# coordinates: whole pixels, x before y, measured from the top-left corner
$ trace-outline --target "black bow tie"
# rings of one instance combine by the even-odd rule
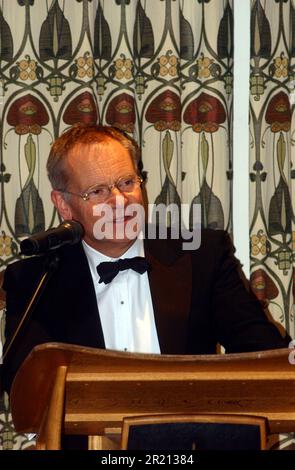
[[[137,256],[138,257],[131,258],[119,259],[118,261],[110,262],[103,262],[98,265],[96,269],[100,277],[99,283],[103,282],[106,284],[110,283],[116,276],[120,271],[128,269],[132,269],[141,274],[142,274],[149,269],[149,264],[147,260],[143,257]]]

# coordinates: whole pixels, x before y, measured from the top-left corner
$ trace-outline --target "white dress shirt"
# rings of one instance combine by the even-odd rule
[[[109,284],[99,283],[99,276],[95,267],[100,263],[106,261],[115,261],[119,258],[110,258],[95,250],[83,241],[83,246],[89,265],[95,289],[98,307],[104,338],[106,349],[147,353],[160,353],[158,338],[155,323],[153,307],[148,276],[147,272],[140,274],[131,269],[120,271],[114,279]],[[134,243],[120,258],[131,258],[137,256],[144,256],[144,251],[143,240],[138,238]]]

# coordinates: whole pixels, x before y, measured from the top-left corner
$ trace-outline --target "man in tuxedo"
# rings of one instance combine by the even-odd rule
[[[16,371],[31,349],[38,344],[53,341],[132,352],[172,354],[215,354],[217,343],[222,344],[227,352],[241,352],[288,347],[290,337],[283,338],[273,323],[269,322],[257,299],[246,289],[240,275],[239,266],[229,237],[224,231],[203,230],[199,249],[183,250],[183,240],[141,238],[142,224],[127,211],[131,207],[143,207],[142,180],[138,170],[138,148],[132,139],[111,127],[75,125],[59,137],[52,147],[47,165],[48,175],[52,185],[52,200],[62,219],[79,221],[84,228],[83,241],[58,248],[59,264],[39,301],[28,326],[22,334],[14,353],[5,364],[4,385],[9,390]],[[4,288],[7,293],[6,337],[8,344],[43,272],[46,256],[37,256],[13,263],[5,271]],[[115,271],[110,274],[108,262],[114,263]],[[129,230],[133,220],[133,230]]]

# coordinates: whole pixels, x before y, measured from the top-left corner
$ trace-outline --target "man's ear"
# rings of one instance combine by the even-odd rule
[[[51,199],[54,205],[58,211],[61,217],[65,220],[72,220],[73,216],[72,215],[72,211],[70,206],[65,200],[61,192],[59,191],[53,190],[51,193]]]

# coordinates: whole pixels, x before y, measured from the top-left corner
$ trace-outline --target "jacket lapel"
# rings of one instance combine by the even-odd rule
[[[103,333],[97,306],[96,296],[91,275],[86,256],[83,249],[82,244],[77,244],[62,255],[65,259],[61,262],[61,266],[66,266],[66,272],[60,274],[63,280],[63,284],[65,296],[67,300],[66,310],[69,317],[67,323],[67,333],[68,341],[74,344],[87,345],[87,346],[105,348]],[[82,291],[84,295],[79,295]]]
[[[192,274],[191,258],[189,254],[181,251],[180,244],[173,240],[168,243],[164,240],[145,240],[145,256],[151,265],[151,269],[149,273],[149,278],[154,310],[155,319],[161,351],[162,354],[184,354],[186,350],[189,322],[189,317],[191,302],[192,280]]]

